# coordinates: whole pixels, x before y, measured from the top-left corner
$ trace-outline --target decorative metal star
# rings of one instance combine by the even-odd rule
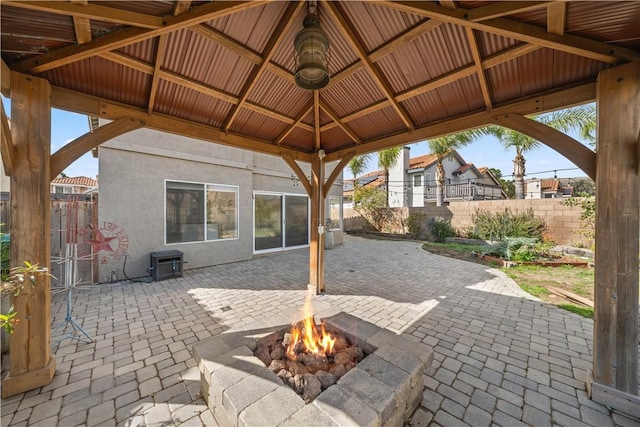
[[[104,236],[100,230],[97,230],[96,234],[95,239],[89,240],[88,242],[92,247],[93,253],[98,253],[102,251],[113,252],[113,249],[110,242],[118,237],[108,237]]]

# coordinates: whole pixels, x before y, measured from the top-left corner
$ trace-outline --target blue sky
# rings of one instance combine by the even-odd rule
[[[515,155],[515,150],[506,151],[496,139],[491,137],[485,137],[458,151],[466,161],[480,167],[493,167],[501,170],[505,178],[510,178],[513,169],[512,162]],[[538,149],[525,155],[526,163],[527,178],[549,178],[554,176],[554,170],[557,177],[575,177],[586,175],[570,161],[546,146],[543,145]],[[69,142],[89,131],[88,116],[52,109],[52,153],[56,151]],[[98,160],[92,157],[91,153],[86,153],[63,172],[69,176],[86,176],[94,178],[98,175]],[[427,154],[429,150],[426,142],[411,144],[411,157]],[[377,159],[373,159],[370,163],[368,171],[377,169]],[[10,102],[3,97],[6,112],[10,115]],[[345,169],[345,178],[352,178],[349,171]]]

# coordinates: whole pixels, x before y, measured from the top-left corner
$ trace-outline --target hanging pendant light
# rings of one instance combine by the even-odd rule
[[[329,39],[321,28],[316,6],[315,1],[311,1],[308,15],[304,18],[303,25],[304,28],[297,34],[294,42],[296,67],[295,78],[296,84],[300,87],[307,90],[315,90],[323,88],[329,83],[328,62],[327,56],[329,47]]]

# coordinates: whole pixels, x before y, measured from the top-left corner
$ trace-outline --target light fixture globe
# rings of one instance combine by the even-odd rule
[[[318,16],[314,14],[309,14],[304,18],[303,25],[304,28],[297,34],[294,42],[295,50],[296,67],[295,78],[296,84],[300,87],[307,90],[316,90],[325,87],[329,82],[329,75],[327,65],[327,54],[329,47],[329,39],[321,28]]]

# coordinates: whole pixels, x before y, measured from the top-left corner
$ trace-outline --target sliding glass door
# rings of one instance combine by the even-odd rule
[[[308,245],[309,239],[309,217],[308,196],[267,193],[254,193],[254,252],[279,250]]]

